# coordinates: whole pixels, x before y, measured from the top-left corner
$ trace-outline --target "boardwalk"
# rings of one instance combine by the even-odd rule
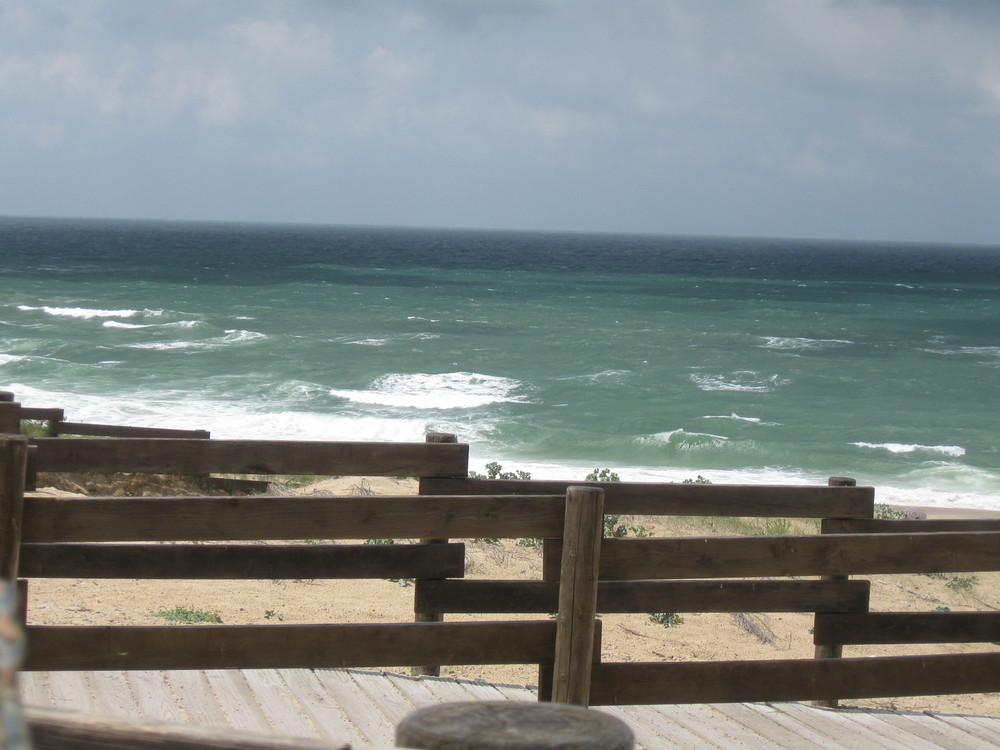
[[[444,678],[414,678],[380,671],[324,669],[23,673],[22,695],[26,704],[128,718],[136,717],[294,737],[324,738],[363,746],[367,744],[393,745],[393,726],[413,709],[442,702],[477,700],[535,700],[534,689]],[[649,750],[680,748],[691,750],[772,750],[778,748],[829,750],[936,750],[994,750],[1000,746],[1000,718],[886,711],[824,710],[796,703],[601,708],[627,722],[636,734],[637,747]]]

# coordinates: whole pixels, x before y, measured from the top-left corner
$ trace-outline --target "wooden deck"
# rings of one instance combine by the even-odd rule
[[[21,674],[21,691],[26,704],[126,718],[141,718],[294,737],[324,738],[363,746],[367,744],[393,746],[393,726],[415,708],[442,702],[478,700],[535,700],[535,689],[445,678],[414,678],[380,671],[325,669],[285,669],[273,670],[30,672]],[[636,732],[637,748],[648,750],[683,748],[690,750],[771,750],[778,748],[829,750],[937,750],[994,750],[1000,746],[1000,717],[920,713],[899,711],[825,710],[797,703],[745,704],[642,706],[598,709],[623,719]]]

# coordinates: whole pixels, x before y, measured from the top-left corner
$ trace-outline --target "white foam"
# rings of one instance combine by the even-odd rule
[[[742,417],[734,412],[729,415],[706,415],[701,418],[704,419],[721,419],[746,422],[763,426],[780,426],[781,423],[771,422],[764,422],[761,418],[753,417]]]
[[[852,345],[854,341],[835,339],[817,339],[802,337],[761,337],[764,342],[761,348],[784,350],[815,350],[834,347],[839,347]]]
[[[689,377],[701,391],[727,391],[760,393],[771,392],[782,386],[789,384],[791,381],[776,375],[766,376],[751,370],[743,370],[725,374],[714,374],[692,373]]]
[[[690,452],[724,448],[729,441],[728,437],[709,433],[689,432],[683,429],[676,429],[637,438],[636,442],[643,444],[653,444],[658,443],[665,444],[679,452]]]
[[[599,382],[606,381],[620,381],[627,376],[631,374],[631,370],[615,369],[609,369],[598,372],[564,377],[558,379],[569,381]]]
[[[507,378],[466,372],[454,372],[435,374],[420,373],[408,374],[389,374],[376,379],[367,390],[341,389],[330,389],[329,394],[356,403],[395,407],[426,409],[455,409],[474,408],[496,403],[521,402],[525,399],[515,393],[522,386],[519,381]]]
[[[102,327],[125,329],[140,329],[152,327],[152,324],[131,324],[113,320],[107,320],[102,323]]]
[[[373,346],[377,347],[384,346],[388,343],[388,339],[374,338],[369,338],[367,339],[356,340],[345,342],[348,344],[364,346]]]
[[[259,332],[240,330],[227,330],[224,336],[201,340],[187,341],[152,342],[141,342],[121,345],[125,348],[164,351],[184,349],[213,349],[259,341],[267,338],[267,335]]]
[[[25,359],[23,356],[16,355],[12,355],[0,353],[0,366]]]
[[[905,454],[921,452],[930,452],[952,457],[961,457],[965,455],[966,450],[959,446],[947,446],[943,445],[931,446],[917,444],[885,443],[851,442],[851,444],[858,447],[877,450],[885,450],[891,453],[898,454]]]
[[[145,316],[158,316],[163,314],[163,310],[111,309],[100,309],[76,307],[58,307],[44,306],[36,307],[25,305],[18,305],[17,309],[24,311],[41,311],[53,316],[78,318],[82,319],[103,318],[131,318],[141,314]]]

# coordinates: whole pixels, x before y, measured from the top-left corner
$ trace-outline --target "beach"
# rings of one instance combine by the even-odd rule
[[[120,581],[36,579],[30,583],[28,618],[33,624],[154,625],[166,622],[155,613],[182,607],[217,613],[224,624],[360,622],[407,622],[413,619],[413,587],[407,583],[378,580],[228,581]],[[666,661],[809,658],[814,654],[811,639],[812,615],[795,613],[744,614],[682,613],[683,621],[669,628],[645,614],[599,616],[603,622],[602,659],[606,661]],[[932,611],[939,606],[954,611],[993,611],[1000,607],[1000,573],[872,576],[871,608],[880,611]],[[541,551],[507,539],[497,543],[467,539],[467,579],[541,579]],[[1000,715],[1000,694],[986,694],[844,701],[846,705]],[[383,495],[415,494],[415,480],[378,477],[341,477],[294,488],[294,493],[320,495],[364,494]],[[656,536],[697,536],[727,533],[724,524],[706,519],[670,519],[638,517],[623,519],[630,526],[645,527]],[[441,674],[508,684],[538,684],[535,666],[445,667]],[[919,646],[910,653],[996,651],[997,644]],[[907,653],[906,647],[845,647],[845,657]],[[536,619],[539,615],[447,615],[448,620]],[[986,512],[926,509],[929,517],[978,517]],[[150,492],[158,495],[164,486],[151,485]],[[50,494],[67,490],[41,490]]]

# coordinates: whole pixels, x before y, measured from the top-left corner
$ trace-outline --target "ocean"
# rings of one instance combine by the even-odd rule
[[[610,468],[626,480],[683,481],[701,476],[715,483],[825,483],[827,476],[850,476],[876,487],[879,503],[1000,509],[1000,246],[985,247],[802,240],[396,228],[5,218],[0,221],[0,389],[13,390],[24,405],[64,407],[70,420],[210,430],[218,438],[422,441],[425,431],[452,431],[471,446],[473,470],[493,461],[536,477],[582,479],[595,468]]]

